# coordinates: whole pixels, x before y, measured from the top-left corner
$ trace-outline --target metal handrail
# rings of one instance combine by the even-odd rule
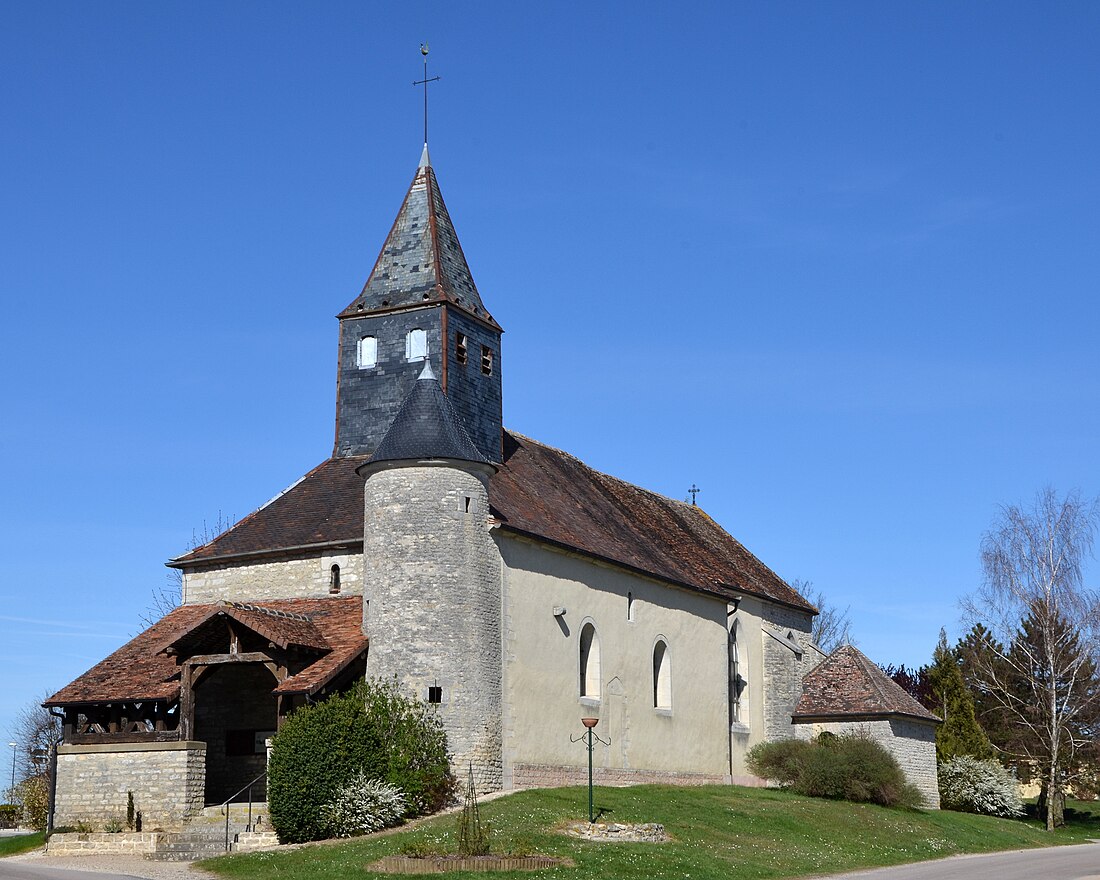
[[[245,829],[249,831],[253,830],[252,824],[252,790],[253,786],[268,774],[266,770],[248,784],[232,795],[219,806],[224,810],[225,816],[225,851],[229,851],[230,847],[229,836],[230,812],[230,806],[234,799],[241,794],[248,791],[248,822]]]

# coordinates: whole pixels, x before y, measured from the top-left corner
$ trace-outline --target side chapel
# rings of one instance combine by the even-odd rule
[[[57,763],[56,824],[93,823],[123,811],[132,790],[150,826],[177,827],[263,774],[268,740],[290,712],[368,676],[392,677],[437,710],[447,730],[455,768],[472,766],[480,791],[575,783],[586,777],[586,753],[570,741],[584,717],[598,717],[597,782],[760,783],[745,770],[745,754],[757,742],[862,726],[887,743],[935,806],[934,718],[851,647],[827,661],[809,638],[816,609],[703,511],[591,469],[576,457],[502,427],[502,328],[484,304],[464,256],[425,146],[417,171],[363,290],[340,314],[335,442],[331,457],[213,541],[167,563],[183,572],[182,605],[46,701],[65,721]]]

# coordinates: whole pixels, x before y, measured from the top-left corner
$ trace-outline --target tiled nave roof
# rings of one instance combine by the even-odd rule
[[[488,485],[491,508],[503,529],[624,566],[664,581],[729,599],[744,592],[814,613],[813,606],[699,508],[655,493],[590,468],[574,456],[505,430],[503,463]],[[369,456],[328,459],[272,501],[212,541],[172,562],[180,567],[210,563],[229,557],[250,556],[312,546],[362,546],[363,479],[354,471],[369,460]]]

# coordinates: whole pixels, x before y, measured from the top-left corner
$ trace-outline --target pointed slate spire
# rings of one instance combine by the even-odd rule
[[[425,143],[418,169],[376,263],[360,295],[340,314],[341,318],[434,303],[445,303],[455,306],[498,329],[498,325],[485,308],[477,289],[440,191]]]
[[[371,462],[438,459],[447,459],[488,464],[488,460],[477,449],[434,374],[428,361],[389,429],[371,458]]]

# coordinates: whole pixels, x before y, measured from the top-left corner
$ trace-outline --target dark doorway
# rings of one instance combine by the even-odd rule
[[[265,739],[274,735],[277,725],[277,700],[272,691],[277,682],[273,674],[261,663],[225,663],[212,668],[195,687],[195,739],[207,743],[205,799],[207,805],[221,804],[265,771],[266,765]],[[262,781],[252,792],[253,800],[266,800],[266,784]]]

